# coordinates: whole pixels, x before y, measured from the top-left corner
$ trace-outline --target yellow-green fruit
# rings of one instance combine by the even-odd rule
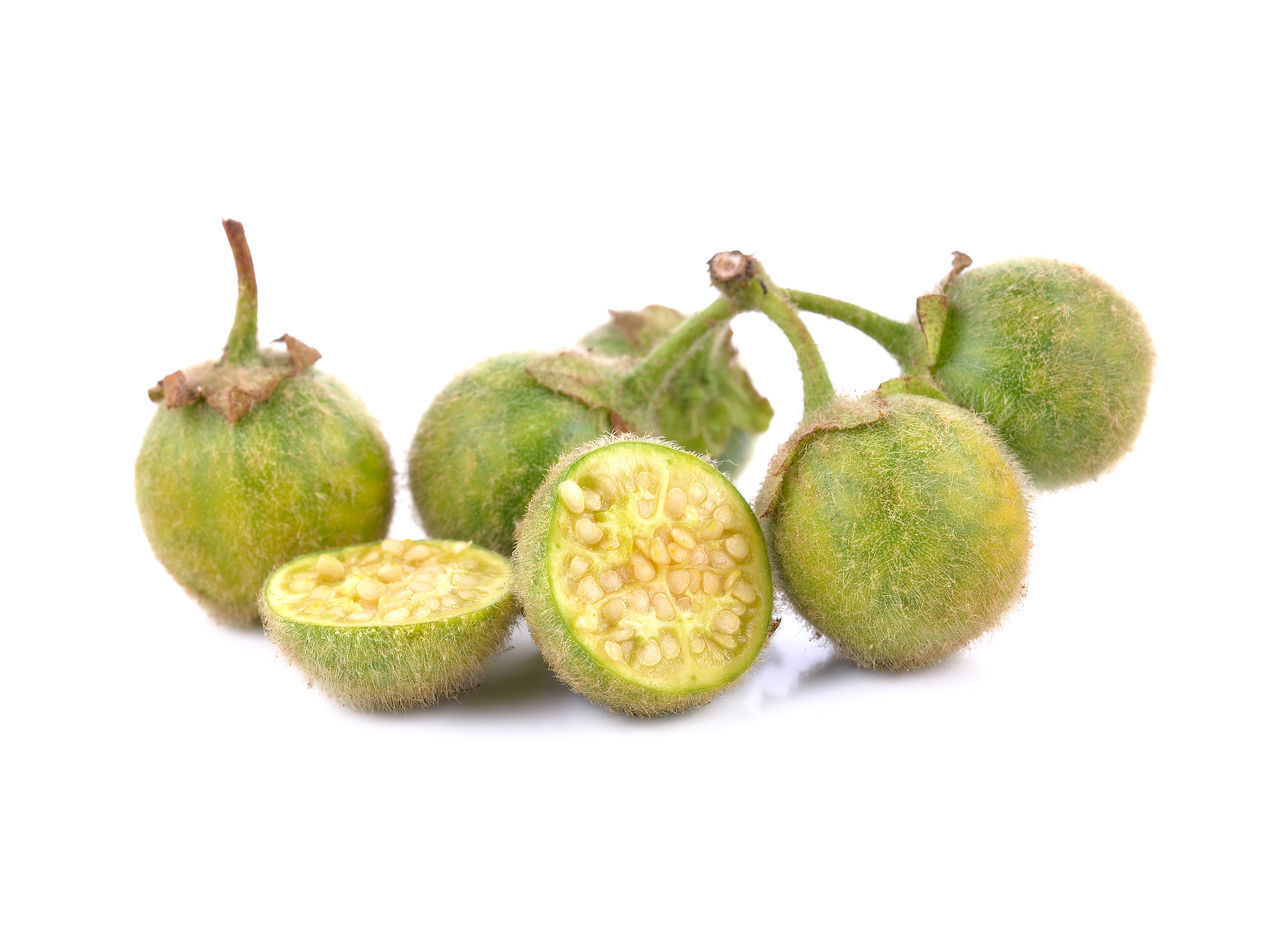
[[[518,608],[511,587],[511,566],[503,557],[465,542],[388,540],[301,556],[272,573],[262,591],[262,609],[267,631],[284,655],[333,698],[358,709],[402,709],[430,704],[475,685],[508,638]]]
[[[346,386],[324,374],[309,370],[280,382],[270,397],[233,423],[202,400],[176,408],[158,406],[135,464],[135,495],[143,527],[157,557],[176,580],[221,620],[246,624],[256,622],[257,598],[266,576],[281,563],[301,553],[378,538],[386,533],[393,505],[393,467],[386,442],[360,400]]]
[[[705,703],[743,674],[757,657],[771,630],[772,579],[763,537],[755,516],[732,484],[706,460],[657,440],[607,436],[565,455],[549,472],[519,526],[515,555],[516,585],[531,633],[550,667],[567,685],[599,704],[632,715],[667,714]]]
[[[869,668],[912,669],[934,664],[995,625],[1021,594],[1030,544],[1030,523],[1022,476],[990,428],[969,410],[923,396],[872,394],[854,401],[842,399],[810,416],[777,454],[758,503],[782,590],[813,627],[831,641],[840,653]]]
[[[538,354],[508,354],[489,359],[454,378],[433,401],[421,419],[410,450],[408,470],[410,491],[424,528],[433,536],[471,541],[502,554],[512,553],[515,525],[548,469],[561,455],[609,430],[609,413],[544,387],[525,371]]]
[[[933,377],[950,399],[986,417],[1040,488],[1055,488],[1093,478],[1107,470],[1129,450],[1141,429],[1152,377],[1154,353],[1145,324],[1135,308],[1114,288],[1083,268],[1051,259],[1016,259],[962,272],[946,286],[947,316]]]

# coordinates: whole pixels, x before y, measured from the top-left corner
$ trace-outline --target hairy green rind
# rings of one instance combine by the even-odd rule
[[[948,318],[933,376],[949,398],[985,417],[1014,452],[1039,488],[1052,489],[1094,478],[1108,470],[1133,446],[1144,419],[1155,357],[1150,337],[1139,313],[1117,290],[1083,268],[1051,259],[1017,259],[963,272],[947,286]]]
[[[864,666],[903,671],[932,665],[992,628],[1021,595],[1030,550],[1030,521],[1022,474],[990,427],[965,409],[924,396],[871,394],[854,401],[843,399],[807,420],[778,453],[758,504],[781,590],[819,634],[826,636],[841,654]]]
[[[408,468],[409,486],[422,526],[435,537],[473,542],[507,556],[514,547],[514,528],[549,467],[563,454],[609,430],[609,413],[593,408],[541,386],[525,370],[539,355],[509,354],[489,359],[453,379],[438,395],[422,417],[411,446]]]
[[[234,424],[203,402],[177,408],[158,407],[146,433],[135,466],[135,495],[144,530],[155,554],[171,575],[219,620],[245,625],[257,623],[257,594],[271,570],[298,554],[376,539],[386,533],[394,504],[393,466],[386,440],[356,394],[332,377],[309,370],[281,382],[270,396]]]
[[[772,629],[763,627],[757,646],[749,653],[742,668],[726,675],[725,681],[698,691],[663,690],[626,679],[596,659],[576,637],[555,597],[549,560],[553,518],[560,484],[587,455],[613,445],[653,445],[684,454],[705,466],[710,480],[720,480],[734,493],[749,516],[751,508],[709,460],[658,438],[607,434],[566,454],[551,468],[529,504],[529,508],[518,526],[514,559],[515,585],[531,635],[552,672],[574,691],[615,712],[644,717],[675,714],[707,703],[743,676],[756,663]],[[768,568],[762,577],[768,588],[760,594],[762,612],[767,620],[772,617],[773,601],[772,578]],[[755,538],[758,549],[767,549],[762,532],[757,526]]]
[[[443,701],[475,686],[509,640],[518,610],[515,594],[508,588],[500,600],[470,612],[428,622],[361,626],[332,625],[289,619],[273,609],[268,599],[274,581],[292,566],[319,553],[299,557],[274,572],[264,586],[259,604],[267,633],[286,658],[332,698],[357,710],[406,710]],[[509,565],[501,556],[491,553],[494,559]],[[326,550],[330,555],[341,550]]]

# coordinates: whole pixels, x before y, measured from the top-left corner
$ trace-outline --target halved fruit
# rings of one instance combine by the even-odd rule
[[[358,709],[402,709],[430,704],[474,685],[507,640],[517,610],[510,564],[501,556],[468,543],[443,540],[386,540],[300,556],[273,572],[264,587],[260,606],[267,631],[286,657],[336,699]]]
[[[755,660],[770,633],[773,590],[767,552],[756,516],[733,485],[710,463],[666,443],[652,440],[606,437],[566,455],[550,471],[518,529],[515,557],[516,583],[531,633],[552,670],[575,690],[612,709],[639,715],[671,713],[704,703],[744,673]]]

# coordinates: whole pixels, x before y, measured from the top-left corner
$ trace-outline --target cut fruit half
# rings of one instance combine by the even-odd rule
[[[267,580],[260,603],[267,631],[286,657],[337,700],[359,709],[402,709],[430,704],[474,685],[507,639],[516,614],[511,565],[501,556],[468,543],[442,540],[386,540],[301,556],[278,568]]]
[[[531,633],[553,671],[575,690],[612,709],[643,715],[670,713],[704,703],[744,673],[754,662],[770,632],[773,589],[766,548],[756,516],[733,485],[707,461],[661,441],[607,437],[566,455],[549,473],[518,530],[515,558],[517,585]]]

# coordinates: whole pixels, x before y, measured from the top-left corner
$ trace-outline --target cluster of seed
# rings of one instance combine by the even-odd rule
[[[388,539],[375,546],[354,548],[340,557],[323,553],[312,565],[299,568],[283,582],[282,609],[320,620],[358,624],[422,621],[459,612],[501,583],[502,570],[485,564],[473,555],[459,558],[470,547],[465,543],[428,543]]]
[[[752,548],[736,510],[698,480],[664,483],[651,470],[638,470],[630,483],[608,476],[584,476],[583,485],[569,479],[559,484],[560,529],[566,545],[561,565],[564,589],[575,597],[579,606],[573,623],[580,634],[597,638],[604,654],[613,661],[645,668],[675,668],[685,649],[698,661],[717,663],[746,640],[743,622],[759,595],[742,566],[751,558]]]

